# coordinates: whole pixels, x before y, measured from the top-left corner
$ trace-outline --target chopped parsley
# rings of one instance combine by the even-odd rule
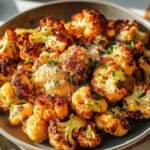
[[[116,74],[114,70],[112,73],[112,76],[116,76],[114,75]]]
[[[99,66],[99,62],[96,60],[92,60],[90,57],[89,62],[89,66],[90,66],[87,72],[89,76],[91,74],[94,69],[98,66]]]
[[[94,43],[98,45],[99,44],[104,44],[105,42],[105,40],[97,39],[96,40],[95,38]]]
[[[50,65],[58,65],[59,61],[56,59],[52,59],[54,60],[51,60],[47,63]]]
[[[74,83],[74,79],[72,75],[69,75],[68,80],[72,85]]]
[[[112,54],[114,50],[115,49],[116,49],[118,45],[116,43],[112,43],[108,48],[106,51],[106,54]]]
[[[103,95],[101,93],[97,93],[93,92],[92,95],[94,99],[98,100],[103,98]]]
[[[100,39],[99,44],[104,44],[105,42],[105,40],[101,40]]]
[[[24,60],[24,64],[27,64],[32,62],[33,61],[29,58],[27,58]]]
[[[53,82],[54,86],[57,86],[59,82],[55,80],[51,81]]]
[[[89,65],[92,67],[94,67],[98,66],[99,62],[96,60],[92,60],[90,57],[89,61]]]
[[[135,41],[131,40],[133,41],[130,41],[127,45],[128,48],[130,48],[135,45]]]

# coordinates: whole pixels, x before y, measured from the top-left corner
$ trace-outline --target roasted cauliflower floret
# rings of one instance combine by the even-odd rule
[[[67,100],[65,98],[61,97],[56,97],[54,101],[54,109],[56,113],[57,117],[60,117],[58,118],[62,119],[66,118],[69,113],[67,102]]]
[[[9,109],[10,105],[13,104],[14,104],[20,101],[16,96],[14,90],[12,86],[9,82],[5,82],[7,83],[4,83],[0,89],[0,109],[4,111],[10,110]]]
[[[65,29],[63,21],[57,20],[50,17],[46,17],[42,19],[41,19],[39,27],[39,32],[33,33],[31,39],[33,42],[34,43],[44,43],[47,48],[49,48],[49,51],[54,51],[61,52],[65,50],[68,45],[70,40],[70,36],[68,35],[66,30]]]
[[[102,62],[105,63],[107,63],[109,61],[115,61],[127,75],[131,75],[136,68],[136,65],[134,60],[133,57],[132,53],[125,45],[121,44],[113,44],[111,45],[110,45],[106,51],[106,53],[103,58]]]
[[[131,116],[136,116],[136,113],[140,114],[138,119],[149,119],[150,117],[150,87],[149,89],[148,85],[144,85],[140,84],[142,85],[135,85],[132,95],[130,95],[126,97],[125,96],[124,102],[124,106],[127,112],[130,112],[128,113],[133,115]]]
[[[121,41],[124,42],[128,42],[126,43],[133,41],[135,41],[136,44],[139,40],[140,41],[144,43],[144,44],[148,44],[149,40],[149,35],[145,32],[140,31],[138,26],[136,22],[134,22],[122,21],[121,26],[118,21],[117,28],[119,28],[120,31],[118,33],[116,37],[116,39]]]
[[[39,103],[40,102],[35,102],[34,109],[33,110],[33,114],[37,117],[43,119],[48,122],[53,119],[56,115],[54,108],[53,110],[53,105],[49,105],[48,103],[46,104],[47,103],[43,104]]]
[[[109,20],[107,24],[107,27],[105,33],[106,31],[106,36],[110,39],[111,39],[115,38],[117,32],[116,27],[116,21],[112,20]]]
[[[98,11],[94,10],[83,9],[82,11],[78,13],[73,15],[72,17],[72,21],[68,22],[65,26],[67,30],[69,33],[70,34],[79,39],[81,38],[85,38],[86,40],[90,41],[97,35],[103,33],[106,23],[107,22],[103,15],[101,15]]]
[[[15,92],[18,97],[22,99],[28,99],[30,95],[32,92],[33,86],[30,80],[30,72],[27,70],[23,68],[20,69],[13,75],[12,80],[11,82]]]
[[[33,107],[33,105],[29,103],[25,103],[23,104],[11,104],[10,109],[9,121],[12,126],[17,126],[30,116],[32,115]]]
[[[37,117],[43,119],[43,117],[45,110],[49,107],[47,105],[38,103],[35,102],[34,109],[33,110],[33,114]]]
[[[64,97],[60,97],[56,96],[55,97],[51,97],[48,99],[43,96],[40,98],[38,98],[37,104],[35,104],[34,110],[34,114],[39,116],[48,121],[49,121],[55,117],[60,118],[58,119],[62,120],[67,117],[69,113],[68,104],[68,99]]]
[[[23,124],[23,129],[24,133],[26,133],[31,140],[37,143],[41,143],[48,138],[48,129],[47,131],[48,126],[47,122],[44,120],[34,115],[31,115]]]
[[[60,57],[61,67],[63,71],[67,73],[69,77],[68,76],[68,80],[72,83],[77,84],[82,81],[86,80],[88,78],[88,74],[87,74],[89,67],[89,55],[85,49],[79,46],[78,46],[75,45],[71,46],[63,53],[62,54]]]
[[[92,118],[94,112],[101,113],[103,113],[107,111],[108,104],[107,103],[104,99],[96,100],[92,98],[91,94],[91,90],[89,86],[84,86],[80,88],[72,95],[72,100],[71,104],[74,111],[75,110],[78,115],[86,119],[88,119]]]
[[[34,71],[38,69],[41,65],[46,64],[57,65],[59,62],[59,58],[60,54],[55,52],[52,52],[50,53],[46,51],[43,51],[39,56],[34,63],[33,67],[32,67]]]
[[[32,78],[32,82],[37,88],[41,88],[42,91],[44,87],[44,91],[49,95],[54,96],[62,96],[67,97],[71,95],[74,91],[75,90],[75,86],[69,83],[67,79],[66,80],[66,75],[57,65],[45,64],[44,64],[33,74]]]
[[[52,119],[56,116],[61,120],[62,120],[67,117],[67,116],[69,112],[68,108],[67,101],[64,97],[55,97],[51,98],[52,105],[49,105],[45,103],[46,104],[41,104],[39,103],[35,104],[34,109],[34,111],[33,111],[35,115],[46,120],[46,121],[50,121]]]
[[[1,46],[0,50],[0,54],[5,54],[9,57],[13,59],[15,58],[16,60],[18,57],[18,53],[16,47],[15,38],[16,40],[16,35],[14,31],[12,30],[7,29],[5,32],[4,37],[2,39],[1,44],[0,48]]]
[[[139,59],[138,63],[139,61],[139,65],[142,70],[143,68],[145,80],[147,83],[150,83],[150,57],[143,56]]]
[[[0,54],[0,84],[6,82],[6,81],[10,81],[11,80],[11,76],[12,76],[17,67],[17,61],[16,60],[11,58],[5,54]]]
[[[23,33],[17,35],[17,39],[16,41],[20,54],[20,58],[24,60],[25,60],[29,59],[30,61],[31,62],[35,60],[41,52],[43,48],[44,45],[41,43],[35,43],[31,41],[31,37],[32,33],[27,32],[23,32]]]
[[[101,139],[100,135],[96,133],[96,128],[94,123],[90,123],[89,125],[88,123],[86,130],[83,130],[79,131],[79,133],[77,137],[77,141],[80,146],[86,148],[93,148],[99,145],[100,145],[101,141]]]
[[[51,121],[49,126],[48,129],[50,143],[55,149],[62,150],[75,150],[76,146],[76,142],[73,138],[75,134],[76,136],[81,128],[86,126],[86,121],[81,118],[77,116],[73,116],[72,118],[65,122]]]
[[[101,35],[97,35],[99,36],[96,36],[94,40],[93,39],[92,44],[96,45],[97,46],[101,46],[102,48],[100,49],[105,48],[108,46],[109,42],[107,36]]]
[[[138,41],[135,45],[134,42],[130,42],[130,44],[128,44],[128,46],[131,51],[134,57],[135,55],[135,59],[137,56],[137,58],[142,55],[144,54],[145,49],[144,44],[140,41]]]
[[[103,129],[105,132],[115,136],[123,136],[127,134],[127,133],[130,129],[131,128],[129,123],[124,116],[120,115],[117,111],[117,113],[114,112],[116,112],[115,110],[113,111],[109,110],[108,112],[101,115],[97,115],[95,118],[95,120],[96,124],[99,129]]]
[[[126,94],[126,92],[127,92],[125,88],[121,86],[121,82],[126,81],[126,77],[124,73],[115,63],[110,63],[112,64],[102,65],[95,69],[91,83],[93,87],[95,92],[100,93],[101,93],[106,97],[108,101],[114,103],[121,100]]]

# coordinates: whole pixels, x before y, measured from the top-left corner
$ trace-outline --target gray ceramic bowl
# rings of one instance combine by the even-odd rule
[[[51,2],[44,6],[40,7],[30,10],[18,15],[18,16],[14,17],[8,21],[2,26],[0,28],[0,34],[1,36],[4,32],[6,28],[25,27],[29,27],[33,26],[38,22],[41,17],[46,16],[51,16],[57,18],[65,18],[65,20],[71,19],[70,18],[73,13],[74,13],[79,11],[84,8],[94,9],[98,10],[108,18],[111,19],[122,19],[137,20],[141,25],[141,29],[147,32],[150,32],[150,24],[146,21],[132,12],[126,9],[116,5],[110,3],[98,1],[98,0],[85,1],[81,0],[74,0],[70,1],[64,0],[60,0],[62,1],[55,1]],[[147,135],[150,134],[150,119],[149,121],[145,121],[137,122],[137,124],[126,136],[119,138],[114,137],[110,136],[105,137],[105,138],[102,145],[98,148],[96,149],[100,150],[105,149],[110,150],[123,149],[137,142]],[[18,145],[20,145],[30,150],[53,149],[49,146],[48,142],[43,144],[35,144],[30,141],[26,135],[22,132],[21,128],[16,128],[9,126],[7,115],[0,113],[0,133],[4,135],[6,137],[11,141]],[[37,20],[36,21],[33,25],[33,19]]]

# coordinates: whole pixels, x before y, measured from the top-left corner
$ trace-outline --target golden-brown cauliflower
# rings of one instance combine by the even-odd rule
[[[47,49],[48,47],[49,51],[54,51],[61,52],[65,50],[65,49],[68,45],[70,40],[70,36],[68,35],[66,29],[65,31],[64,23],[63,21],[57,20],[53,18],[49,17],[44,17],[46,18],[41,19],[39,27],[39,32],[33,33],[32,38],[31,36],[31,41],[34,43],[44,43]]]
[[[123,21],[118,21],[116,27],[118,31],[118,33],[116,37],[116,39],[121,41],[124,42],[128,42],[126,43],[133,41],[135,41],[136,44],[139,40],[140,41],[144,43],[144,44],[148,44],[149,40],[149,36],[148,33],[140,31],[138,26],[137,22],[133,21],[135,22]]]
[[[96,128],[94,123],[90,123],[89,125],[88,123],[86,130],[83,130],[79,131],[79,133],[77,137],[77,141],[80,146],[84,148],[93,148],[101,144],[101,139],[100,135],[96,133]]]
[[[131,42],[128,46],[130,48],[132,49],[130,49],[133,55],[134,56],[138,57],[144,54],[145,49],[144,44],[140,41],[138,41],[138,42],[134,44],[134,43]]]
[[[87,51],[82,47],[74,45],[72,46],[70,46],[65,52],[61,54],[60,59],[61,67],[63,71],[67,73],[69,77],[68,78],[71,83],[77,84],[82,81],[86,80],[88,78],[88,74],[87,74],[89,67],[89,55]]]
[[[92,42],[92,44],[93,44],[97,46],[101,46],[102,48],[100,49],[105,48],[108,46],[109,42],[108,38],[106,37],[108,36],[103,35],[99,35],[97,36],[96,36]]]
[[[32,115],[33,107],[33,105],[29,103],[26,103],[22,104],[11,104],[10,106],[10,110],[9,121],[12,126],[17,126],[30,116]]]
[[[34,86],[38,88],[38,87],[45,91],[48,95],[55,96],[61,96],[68,97],[74,92],[75,88],[75,86],[71,84],[70,84],[66,78],[66,74],[56,65],[47,64],[43,64],[32,76],[32,82],[34,85]]]
[[[46,51],[43,51],[39,56],[34,62],[34,63],[33,67],[32,67],[34,71],[38,69],[41,65],[46,64],[50,64],[48,63],[53,64],[51,63],[55,64],[59,63],[59,58],[60,54],[55,52],[50,52],[50,53]]]
[[[26,133],[31,140],[37,143],[41,143],[48,138],[48,129],[47,131],[48,126],[47,122],[44,120],[40,118],[35,115],[31,115],[24,123],[23,121],[23,129],[24,133]]]
[[[10,105],[13,104],[17,103],[19,100],[16,96],[14,90],[12,86],[9,82],[5,82],[7,83],[4,83],[0,89],[0,109],[4,111],[10,110],[9,109]]]
[[[114,44],[110,45],[106,51],[106,53],[103,58],[102,62],[105,63],[110,62],[108,61],[113,61],[117,63],[115,64],[118,64],[125,73],[125,74],[130,75],[131,75],[136,68],[136,65],[134,60],[133,57],[132,53],[125,45],[121,44]]]
[[[118,113],[114,113],[116,112],[114,111],[109,110],[108,112],[101,115],[96,115],[95,120],[96,124],[99,129],[103,129],[105,132],[115,136],[123,136],[127,134],[127,133],[130,129],[131,128],[129,123],[124,116],[123,116]]]
[[[33,110],[33,114],[37,117],[43,119],[43,117],[44,111],[49,107],[47,105],[38,103],[35,102],[34,109]]]
[[[29,98],[29,97],[32,92],[33,86],[30,80],[30,73],[26,68],[22,68],[20,69],[13,75],[12,80],[11,82],[15,92],[18,97],[22,99],[26,99]]]
[[[34,111],[33,111],[35,115],[46,120],[47,121],[49,121],[55,117],[55,116],[61,120],[62,120],[67,117],[67,116],[69,112],[68,108],[67,99],[66,99],[63,97],[52,97],[51,99],[50,97],[51,104],[49,105],[50,104],[46,102],[42,103],[41,102],[43,101],[38,101],[38,103],[36,103],[34,107]]]
[[[117,33],[116,26],[116,21],[112,20],[109,20],[107,24],[107,27],[105,33],[106,31],[106,36],[110,39],[116,38],[115,37]]]
[[[121,82],[126,81],[126,77],[123,71],[114,63],[107,63],[109,64],[102,65],[95,69],[91,83],[93,87],[95,92],[99,93],[103,93],[103,94],[107,99],[110,102],[114,103],[121,100],[126,94],[126,92],[127,92],[125,88],[121,86]],[[120,87],[119,85],[120,83]]]
[[[144,85],[140,84],[139,85],[135,85],[134,89],[132,94],[126,97],[125,96],[124,102],[124,106],[127,112],[129,112],[130,115],[131,113],[131,117],[133,116],[137,116],[138,119],[149,119],[150,117],[150,89],[148,85]],[[136,115],[137,113],[138,115],[138,116]]]
[[[32,33],[24,32],[22,33],[17,35],[17,37],[16,41],[20,54],[20,58],[24,60],[25,60],[29,59],[30,61],[31,62],[35,60],[41,52],[44,45],[41,43],[35,43],[31,41],[31,37],[29,37],[33,34]]]
[[[17,52],[15,40],[16,40],[16,35],[14,31],[12,30],[7,29],[5,32],[4,37],[2,39],[0,47],[0,54],[5,54],[9,57],[13,59],[17,59],[18,57],[18,52]]]
[[[48,122],[53,119],[56,115],[55,110],[54,112],[53,105],[51,104],[46,102],[42,103],[38,101],[36,101],[34,106],[33,113],[36,117],[43,119]]]
[[[83,9],[82,11],[78,13],[73,15],[72,17],[72,21],[68,22],[65,26],[67,30],[69,33],[70,34],[79,39],[81,38],[85,38],[83,39],[90,41],[97,35],[103,33],[104,29],[106,25],[106,20],[103,15],[100,14],[97,10],[93,10]]]
[[[65,122],[61,122],[53,120],[52,121],[51,120],[48,128],[49,138],[50,143],[55,149],[60,150],[75,150],[77,146],[76,142],[74,138],[78,133],[81,128],[86,126],[86,121],[83,119],[75,115],[67,121]]]
[[[144,78],[147,83],[150,83],[150,55],[149,57],[143,56],[139,59],[138,63],[139,62],[140,69],[141,68],[144,72]]]
[[[11,76],[12,76],[17,67],[17,61],[11,58],[5,54],[0,54],[0,84],[5,83],[3,82],[10,81],[11,80]]]
[[[78,115],[86,119],[88,119],[92,118],[94,112],[101,113],[103,113],[107,111],[108,104],[107,103],[104,99],[102,99],[96,100],[92,98],[91,94],[91,90],[89,86],[83,86],[77,90],[72,96],[72,100],[71,104],[73,109]]]

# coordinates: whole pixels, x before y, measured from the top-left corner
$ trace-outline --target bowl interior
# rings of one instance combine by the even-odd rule
[[[69,20],[73,14],[79,11],[84,8],[95,9],[99,10],[100,12],[106,16],[106,18],[113,19],[123,19],[134,20],[136,19],[141,25],[141,29],[150,32],[150,26],[148,30],[147,24],[146,26],[144,22],[141,18],[140,18],[127,11],[126,10],[116,6],[109,4],[101,2],[96,1],[90,2],[81,2],[77,1],[73,0],[75,1],[67,2],[63,3],[63,1],[50,4],[49,5],[34,9],[26,12],[15,17],[0,27],[0,34],[1,36],[4,32],[6,28],[27,27],[27,28],[32,27],[36,27],[36,26],[41,18],[45,16],[49,16],[60,19],[60,18],[64,18],[65,20]],[[138,121],[136,127],[135,125],[134,129],[129,132],[129,134],[124,137],[118,138],[106,135],[104,138],[103,143],[100,147],[95,149],[113,149],[125,147],[134,140],[135,141],[137,140],[136,136],[143,136],[142,133],[147,132],[148,132],[150,125],[150,121]],[[15,128],[10,126],[8,122],[8,118],[6,114],[2,113],[0,113],[0,127],[5,130],[8,134],[2,133],[10,139],[10,140],[14,140],[15,139],[10,136],[7,135],[9,134],[13,136],[13,137],[31,145],[32,145],[30,148],[29,145],[25,145],[19,141],[19,144],[23,145],[29,148],[36,149],[36,147],[44,147],[43,146],[42,144],[37,145],[32,143],[28,138],[22,131],[21,128]],[[46,147],[43,148],[50,149],[48,143],[49,142],[45,143]],[[34,145],[35,147],[32,147]]]

